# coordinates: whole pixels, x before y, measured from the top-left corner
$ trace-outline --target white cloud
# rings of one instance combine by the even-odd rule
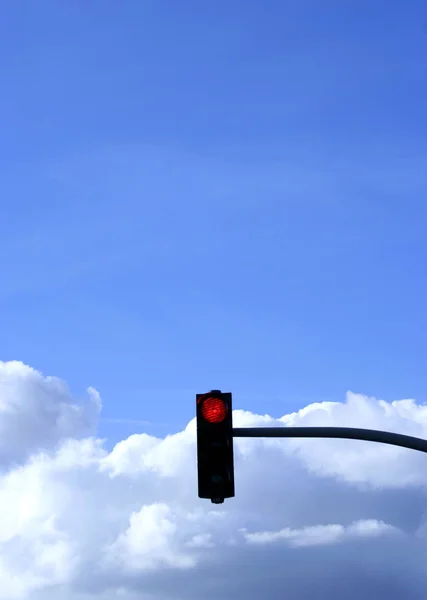
[[[426,455],[406,449],[374,443],[344,440],[315,440],[292,439],[288,441],[289,448],[296,452],[308,469],[320,474],[338,477],[348,482],[363,484],[376,487],[391,487],[404,488],[411,485],[427,485]],[[345,403],[327,403],[313,404],[291,415],[284,416],[279,420],[286,426],[331,426],[356,427],[391,431],[423,438],[427,438],[427,406],[419,405],[413,400],[402,400],[389,403],[349,392]]]
[[[131,513],[129,527],[115,541],[107,550],[107,564],[110,563],[115,569],[119,566],[126,571],[147,571],[166,566],[167,567],[185,568],[194,567],[196,563],[192,556],[186,554],[184,549],[179,542],[178,529],[179,517],[165,503],[144,506],[137,512]]]
[[[197,498],[195,431],[194,419],[183,431],[162,439],[143,434],[133,435],[108,452],[101,441],[92,436],[100,408],[99,396],[93,389],[84,404],[75,401],[63,382],[45,376],[19,363],[0,363],[0,424],[3,471],[0,477],[0,599],[52,600],[180,599],[229,597],[247,599],[261,597],[299,599],[313,595],[334,598],[385,597],[423,598],[427,582],[426,495],[427,457],[421,453],[354,441],[283,439],[235,439],[236,497],[217,507]],[[410,399],[389,403],[350,393],[344,403],[321,403],[279,419],[236,410],[235,426],[310,425],[342,425],[379,428],[422,436],[427,434],[427,410]]]
[[[251,543],[265,544],[283,540],[289,543],[290,546],[299,547],[305,547],[330,544],[341,542],[359,537],[364,538],[395,533],[400,533],[399,530],[390,525],[374,520],[364,520],[353,523],[347,527],[337,524],[312,526],[294,530],[287,528],[282,529],[276,532],[264,532],[248,533],[244,531],[246,540]]]
[[[67,437],[74,437],[91,434],[94,430],[101,407],[101,402],[98,392],[92,388],[88,388],[88,398],[83,402],[78,403],[74,401],[65,383],[56,377],[43,377],[41,373],[18,361],[0,362],[0,468],[25,461],[33,452],[54,447],[58,442]]]

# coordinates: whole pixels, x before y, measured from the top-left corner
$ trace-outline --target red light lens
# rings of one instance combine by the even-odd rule
[[[213,397],[209,397],[203,402],[202,409],[202,414],[205,420],[211,423],[219,423],[225,420],[227,416],[227,405],[222,399]]]

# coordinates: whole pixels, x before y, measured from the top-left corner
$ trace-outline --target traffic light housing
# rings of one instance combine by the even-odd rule
[[[223,503],[225,498],[235,497],[234,479],[233,427],[232,422],[232,393],[223,393],[218,390],[213,390],[207,394],[196,394],[197,434],[198,491],[199,498],[210,499],[212,503],[218,504]]]

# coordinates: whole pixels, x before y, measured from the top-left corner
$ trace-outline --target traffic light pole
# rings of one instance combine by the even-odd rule
[[[264,427],[256,428],[249,427],[247,428],[233,428],[233,437],[257,437],[280,438],[320,438],[351,439],[376,442],[407,448],[427,453],[427,440],[410,436],[395,433],[366,429],[335,427]]]
[[[233,427],[232,416],[232,394],[223,392],[219,390],[213,390],[207,393],[196,395],[197,447],[198,493],[199,498],[208,499],[215,504],[222,504],[226,498],[235,497],[233,437],[294,438],[329,438],[350,439],[375,442],[411,449],[427,453],[427,440],[406,435],[377,430],[339,427],[260,427],[238,428]]]

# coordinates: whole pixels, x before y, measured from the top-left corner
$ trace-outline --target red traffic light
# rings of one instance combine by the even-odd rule
[[[226,419],[228,411],[226,403],[222,399],[215,397],[209,397],[204,400],[202,407],[202,415],[204,419],[210,423],[221,423]]]
[[[198,483],[198,498],[210,499],[214,504],[220,504],[227,498],[235,497],[234,477],[233,435],[232,414],[232,394],[213,389],[209,392],[202,394],[196,394],[197,447]]]

